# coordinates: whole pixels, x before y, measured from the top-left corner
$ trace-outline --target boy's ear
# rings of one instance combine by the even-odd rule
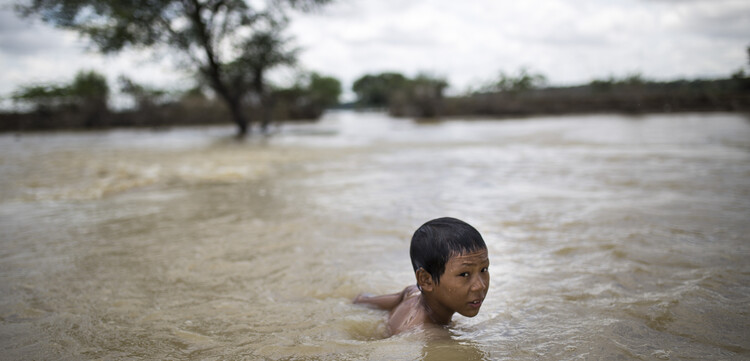
[[[434,283],[431,275],[427,271],[420,267],[416,272],[417,283],[421,290],[424,291],[429,292],[433,291],[434,287]]]

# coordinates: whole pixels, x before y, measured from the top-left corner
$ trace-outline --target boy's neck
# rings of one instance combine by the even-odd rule
[[[434,324],[443,325],[450,323],[453,313],[447,310],[442,309],[442,307],[429,297],[425,296],[424,292],[420,294],[420,303],[429,318]]]

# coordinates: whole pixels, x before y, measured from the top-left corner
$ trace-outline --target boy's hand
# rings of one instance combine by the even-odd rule
[[[353,302],[354,304],[367,302],[365,301],[373,296],[371,294],[363,293],[358,294],[353,300]]]

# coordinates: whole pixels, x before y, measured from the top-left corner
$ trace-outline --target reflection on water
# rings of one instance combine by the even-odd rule
[[[183,128],[162,132],[125,130],[108,132],[0,135],[0,345],[4,359],[174,358],[207,359],[512,359],[745,359],[749,357],[750,245],[750,122],[734,114],[691,114],[630,117],[601,115],[497,121],[481,120],[424,123],[390,119],[378,113],[333,113],[317,124],[287,125],[271,138],[256,137],[240,144],[231,140],[232,127]],[[493,283],[481,313],[472,320],[459,316],[443,334],[414,333],[385,338],[384,313],[350,304],[350,299],[359,292],[396,292],[413,281],[407,252],[410,233],[428,219],[454,215],[478,227],[490,249]]]

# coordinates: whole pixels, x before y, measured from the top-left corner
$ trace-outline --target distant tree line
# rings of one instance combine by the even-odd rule
[[[561,87],[548,86],[544,75],[522,69],[513,74],[499,72],[495,79],[459,96],[445,96],[444,92],[449,83],[443,78],[426,74],[409,77],[397,72],[365,74],[353,82],[352,89],[356,95],[354,106],[358,108],[387,110],[393,116],[428,118],[444,116],[513,116],[597,112],[615,112],[634,113],[688,111],[750,111],[750,78],[742,68],[726,79],[701,79],[660,82],[646,79],[639,73],[593,80],[585,85]],[[222,124],[232,117],[231,112],[206,90],[212,88],[199,82],[196,87],[182,91],[169,91],[139,84],[126,77],[118,78],[119,92],[131,96],[133,108],[112,112],[107,105],[108,96],[113,93],[102,75],[92,71],[80,71],[70,83],[23,86],[13,94],[13,99],[31,112],[27,114],[0,114],[0,130],[74,128],[90,128],[114,126],[160,126],[186,124]],[[262,93],[251,92],[243,105],[243,112],[262,116],[266,128],[271,119],[317,119],[325,109],[337,107],[342,88],[338,79],[312,72],[298,75],[294,84],[283,87],[264,81]]]
[[[494,87],[484,87],[461,96],[446,98],[442,107],[444,116],[470,115],[487,116],[521,116],[543,114],[560,114],[602,112],[639,113],[697,111],[750,111],[750,78],[736,74],[729,78],[664,81],[645,80],[640,74],[633,74],[618,78],[596,79],[585,85],[558,87],[544,85],[542,76],[530,76],[522,71],[517,77],[501,77]],[[528,79],[539,79],[529,83]]]
[[[485,93],[499,92],[516,93],[520,93],[545,87],[548,79],[543,74],[537,73],[532,73],[526,68],[521,68],[516,75],[507,74],[501,70],[496,80],[493,80],[479,88],[476,92]]]
[[[109,88],[105,77],[93,71],[79,71],[71,83],[62,85],[52,84],[25,86],[18,90],[12,97],[15,101],[32,105],[39,113],[51,113],[61,111],[75,112],[83,115],[82,122],[84,126],[91,126],[108,111],[107,103],[109,92]]]
[[[137,83],[128,77],[122,76],[118,78],[119,92],[132,100],[132,106],[124,109],[112,110],[108,104],[113,93],[105,77],[94,71],[79,71],[70,83],[33,85],[22,86],[10,96],[23,111],[0,113],[0,131],[43,129],[120,127],[135,126],[163,126],[187,124],[223,124],[232,118],[231,112],[220,100],[206,91],[207,86],[199,83],[193,88],[181,91],[161,89]],[[324,110],[337,104],[342,90],[340,80],[313,72],[300,73],[292,86],[277,86],[265,81],[263,94],[246,100],[241,111],[248,114],[262,114],[266,128],[272,119],[285,120],[313,120],[318,118]]]
[[[439,116],[519,116],[539,114],[553,114],[603,112],[641,113],[652,112],[697,111],[750,111],[750,78],[742,67],[727,78],[662,81],[647,80],[638,72],[618,78],[611,76],[605,79],[596,79],[585,85],[558,87],[548,85],[546,76],[523,68],[512,74],[501,71],[494,79],[459,96],[445,97],[443,92],[449,85],[444,79],[425,75],[409,78],[397,72],[366,74],[355,81],[352,88],[357,97],[356,105],[361,108],[376,108],[387,109],[391,115],[429,118]],[[748,48],[748,65],[750,65],[750,46]]]

